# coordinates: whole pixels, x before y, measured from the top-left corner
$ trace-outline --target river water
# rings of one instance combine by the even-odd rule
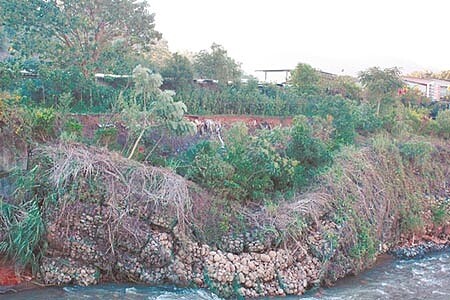
[[[374,268],[357,276],[352,276],[339,281],[334,287],[309,291],[305,296],[292,296],[280,298],[260,298],[264,299],[283,299],[287,300],[300,299],[326,299],[330,300],[353,299],[357,300],[364,299],[430,299],[445,300],[450,299],[450,251],[431,254],[423,258],[410,260],[396,260],[389,258],[385,258],[378,262]],[[0,295],[0,299],[22,300],[29,299],[34,300],[61,299],[70,300],[93,299],[124,299],[133,300],[137,299],[162,300],[180,299],[185,300],[217,300],[221,298],[205,290],[199,289],[182,289],[171,287],[148,287],[136,285],[124,285],[111,284],[84,288],[80,287],[48,288],[26,291],[14,294]]]

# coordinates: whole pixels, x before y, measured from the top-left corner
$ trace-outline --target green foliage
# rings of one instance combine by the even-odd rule
[[[411,195],[406,201],[402,207],[400,213],[401,217],[400,222],[400,228],[402,232],[407,234],[421,232],[424,227],[424,222],[422,216],[423,209],[423,205],[419,198],[421,196],[415,195]]]
[[[254,135],[249,135],[248,130],[244,124],[237,124],[224,133],[225,148],[220,147],[217,142],[208,141],[199,143],[186,151],[177,158],[180,160],[178,172],[190,179],[214,191],[225,198],[242,202],[252,200],[260,202],[269,199],[278,193],[285,193],[297,188],[301,188],[310,183],[311,179],[325,166],[331,161],[331,154],[320,140],[311,136],[311,129],[307,124],[299,122],[293,130],[280,129],[260,130]]]
[[[307,64],[299,63],[296,67],[291,74],[290,82],[296,90],[300,95],[304,95],[315,94],[319,92],[319,82],[320,78],[318,72],[309,65]]]
[[[356,107],[355,107],[358,121],[357,122],[355,127],[359,133],[373,133],[382,128],[383,126],[383,119],[376,115],[376,110],[370,105],[366,103],[362,103]]]
[[[42,178],[37,176],[37,167],[25,172],[19,171],[13,173],[12,177],[15,183],[15,190],[11,199],[7,202],[0,197],[0,233],[0,252],[23,268],[31,265],[33,271],[37,271],[38,262],[43,254],[43,246],[42,241],[45,231],[40,205],[40,195],[35,190],[37,182]]]
[[[447,221],[449,217],[448,208],[448,204],[444,202],[444,203],[435,206],[431,208],[432,216],[432,220],[434,225],[436,226],[440,226],[444,225]]]
[[[377,67],[372,67],[365,71],[360,72],[358,76],[361,83],[369,92],[375,96],[392,96],[404,85],[400,77],[400,72],[398,68],[387,68],[383,70]]]
[[[63,127],[63,131],[61,132],[60,139],[64,141],[80,141],[82,136],[83,126],[78,120],[74,118],[70,118],[64,123]],[[100,139],[97,135],[101,135],[97,130],[96,135],[96,139]]]
[[[303,100],[290,89],[268,84],[269,85],[260,85],[255,81],[250,81],[245,84],[235,84],[213,88],[193,87],[195,88],[176,92],[175,99],[183,101],[188,107],[189,114],[247,114],[251,115],[288,116],[294,115],[300,113]]]
[[[85,77],[92,76],[93,72],[101,67],[102,57],[119,40],[123,41],[122,47],[131,53],[136,46],[145,47],[161,35],[154,28],[154,15],[150,13],[146,2],[101,0],[95,2],[87,0],[78,1],[70,0],[54,0],[48,1],[40,0],[26,1],[22,0],[14,1],[1,0],[0,5],[0,17],[10,38],[11,45],[19,53],[28,57],[38,54],[40,59],[51,61],[64,68],[73,65],[80,67]]]
[[[399,146],[399,150],[402,157],[407,161],[411,163],[415,163],[421,165],[427,162],[431,159],[431,154],[434,149],[433,145],[431,143],[421,140],[411,140],[401,143]]]
[[[60,113],[65,114],[69,113],[73,104],[75,100],[71,93],[61,93],[63,94],[59,95],[57,105],[57,109]]]
[[[381,106],[382,102],[388,102],[392,101],[397,94],[398,90],[403,87],[404,84],[400,77],[400,71],[396,68],[387,68],[383,70],[377,67],[372,67],[365,71],[360,72],[358,77],[363,86],[368,93],[369,99],[374,101],[376,104],[376,111],[378,116],[381,111],[382,107]]]
[[[164,79],[164,86],[165,86],[172,90],[178,91],[190,89],[192,87],[193,77],[193,66],[187,57],[181,55],[176,52],[166,63],[164,67],[162,68],[161,73]]]
[[[418,107],[429,104],[431,100],[422,93],[419,89],[415,88],[410,88],[408,87],[403,89],[404,92],[400,97],[401,102],[406,106],[411,107]]]
[[[7,90],[11,91],[14,90],[14,84],[18,78],[20,78],[21,65],[20,62],[14,59],[7,59],[3,60],[0,60],[0,90]]]
[[[121,89],[125,89],[129,79],[101,79],[98,83],[94,77],[94,73],[110,73],[124,75],[130,74],[133,67],[144,60],[144,53],[152,42],[161,36],[154,29],[154,15],[149,12],[147,3],[140,1],[118,1],[104,0],[92,2],[88,0],[78,1],[68,0],[60,1],[52,0],[14,1],[0,0],[0,18],[4,24],[4,31],[10,44],[9,53],[13,57],[0,62],[0,88],[10,91],[20,91],[21,95],[27,97],[39,105],[50,106],[60,109],[81,112],[104,112],[110,109]],[[73,96],[71,103],[66,102],[65,93]],[[33,76],[22,76],[19,71],[29,71]]]
[[[117,140],[118,131],[116,127],[108,126],[98,128],[95,132],[95,141],[97,145],[99,145],[107,147],[107,148],[115,144]]]
[[[450,110],[446,110],[444,111],[440,111],[437,116],[436,120],[439,134],[442,137],[446,139],[450,139]]]
[[[361,100],[362,96],[362,90],[360,86],[356,82],[355,78],[348,76],[338,76],[331,79],[322,79],[320,82],[320,86],[326,95],[333,95],[331,96],[339,95],[345,98],[355,100]]]
[[[121,114],[128,127],[130,134],[135,140],[128,157],[132,158],[137,147],[145,132],[151,128],[160,128],[167,129],[171,132],[179,135],[193,133],[194,131],[194,125],[190,122],[186,121],[183,117],[187,109],[186,105],[180,101],[174,101],[171,93],[167,92],[163,92],[160,88],[162,84],[162,78],[160,74],[154,73],[149,69],[139,65],[133,71],[133,78],[135,82],[134,97],[132,100],[127,102],[123,97],[118,98],[124,108]]]
[[[369,223],[361,219],[357,219],[357,239],[356,243],[350,250],[350,255],[355,258],[364,259],[368,259],[367,258],[371,259],[375,257],[377,250],[376,246],[376,242],[371,231],[371,227]]]
[[[257,136],[253,137],[248,135],[246,127],[242,125],[236,125],[228,133],[226,137],[226,144],[227,146],[225,160],[234,167],[235,172],[229,185],[233,190],[232,197],[239,200],[251,199],[260,201],[266,198],[268,194],[277,190],[283,191],[293,186],[294,182],[295,169],[298,164],[295,160],[290,159],[286,156],[283,141],[287,137],[285,133],[279,130],[274,130],[269,132],[263,131],[259,132]]]
[[[185,163],[191,162],[185,173],[186,178],[203,185],[219,193],[219,194],[224,193],[223,189],[225,184],[230,181],[233,175],[234,171],[233,167],[225,161],[223,159],[218,151],[218,145],[208,141],[197,144],[186,152],[182,160]]]
[[[431,134],[435,134],[437,133],[435,121],[429,117],[430,112],[428,109],[420,108],[413,108],[401,106],[396,109],[396,118],[394,128],[394,132],[400,136],[402,136],[409,133],[417,135],[423,135],[427,136]]]
[[[30,130],[29,118],[26,117],[26,112],[23,107],[21,103],[23,99],[19,96],[13,96],[7,93],[0,93],[0,131],[3,135],[3,137],[10,135],[11,136],[16,136],[16,138],[25,138],[28,134]]]
[[[220,45],[213,43],[209,51],[205,50],[200,51],[195,57],[193,65],[197,78],[212,79],[216,80],[222,84],[226,84],[230,81],[239,82],[242,74],[241,67],[235,60],[228,56],[227,51]]]
[[[56,112],[53,108],[36,108],[31,111],[31,122],[32,130],[34,137],[42,140],[46,140],[48,138],[53,136],[55,132],[55,128]]]
[[[331,161],[331,154],[326,145],[320,140],[312,136],[312,128],[308,123],[308,119],[304,116],[300,116],[295,117],[291,131],[291,139],[288,144],[287,151],[288,156],[298,161],[308,172],[316,170],[328,165]]]
[[[4,202],[0,198],[0,226],[5,233],[4,239],[0,243],[0,253],[4,253],[7,257],[11,259],[21,266],[25,267],[31,264],[35,272],[37,263],[42,254],[39,249],[40,243],[45,231],[40,210],[35,200],[23,203],[19,206],[14,206]]]

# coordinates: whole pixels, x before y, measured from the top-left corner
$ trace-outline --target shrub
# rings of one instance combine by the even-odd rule
[[[401,209],[400,212],[400,228],[403,233],[412,233],[412,234],[423,231],[424,226],[424,222],[422,218],[422,213],[424,209],[422,203],[418,199],[418,195],[411,195],[407,200],[407,201]]]
[[[404,142],[399,145],[399,150],[402,157],[409,162],[414,162],[420,164],[422,164],[430,160],[432,151],[435,150],[431,143],[425,141],[419,140],[412,140],[410,141]]]
[[[17,206],[6,203],[0,199],[0,227],[6,234],[0,242],[0,253],[4,253],[9,258],[18,263],[21,267],[25,267],[31,264],[34,272],[37,266],[37,262],[42,254],[38,248],[44,233],[44,226],[40,210],[35,200],[29,201]]]
[[[449,216],[448,211],[448,206],[446,203],[442,203],[442,204],[435,206],[431,208],[432,216],[432,220],[434,225],[437,226],[442,226],[447,221]]]
[[[7,138],[11,139],[11,144],[17,142],[17,140],[28,140],[30,136],[30,131],[31,129],[29,116],[23,107],[22,103],[22,97],[18,96],[12,96],[6,93],[0,93],[0,132],[2,135],[2,141],[7,143]]]
[[[54,136],[55,131],[56,111],[52,108],[36,108],[31,111],[31,120],[32,130],[34,138],[45,141],[49,138]]]
[[[400,105],[395,112],[395,118],[392,122],[392,128],[391,132],[398,136],[402,136],[406,134],[412,133],[418,135],[428,135],[433,133],[433,120],[429,116],[429,110],[425,109],[414,108],[410,108]]]
[[[357,108],[356,114],[358,119],[356,125],[356,129],[361,133],[371,133],[375,132],[380,129],[383,125],[382,119],[376,115],[376,110],[367,103],[361,103]]]
[[[187,178],[204,186],[214,190],[220,194],[226,193],[225,191],[226,187],[230,188],[229,183],[234,173],[234,170],[232,166],[223,160],[218,151],[218,145],[210,142],[205,142],[196,146],[191,153],[194,154],[193,159],[186,173],[186,178]]]
[[[335,144],[334,146],[338,146],[342,144],[352,144],[356,135],[356,128],[360,119],[356,109],[356,103],[341,96],[330,96],[326,97],[308,97],[306,105],[304,109],[304,114],[308,117],[320,116],[325,119],[330,119],[334,128],[332,136]]]
[[[445,111],[440,111],[437,116],[436,120],[439,133],[440,136],[446,139],[450,139],[450,110],[443,110]]]
[[[244,124],[237,124],[224,133],[225,148],[219,147],[218,142],[206,141],[201,142],[184,152],[179,158],[178,172],[190,179],[212,190],[226,198],[242,202],[250,200],[262,201],[271,197],[273,193],[288,191],[301,182],[303,186],[305,177],[304,168],[297,160],[288,156],[286,152],[286,140],[289,139],[288,131],[280,129],[258,131],[254,136],[250,136]]]
[[[78,120],[74,118],[69,118],[65,123],[63,127],[63,131],[61,132],[60,139],[64,141],[77,141],[81,140],[83,128],[83,126]]]
[[[110,126],[99,127],[95,132],[95,140],[98,145],[102,145],[103,146],[108,147],[116,143],[117,139],[118,131],[116,127]]]
[[[312,130],[305,116],[297,116],[294,120],[293,126],[291,129],[291,139],[287,147],[287,153],[289,157],[296,160],[307,170],[312,171],[328,165],[331,161],[331,154],[326,145],[321,140],[312,137]]]

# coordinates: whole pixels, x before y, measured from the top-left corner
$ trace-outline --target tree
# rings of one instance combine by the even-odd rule
[[[201,78],[217,80],[221,83],[226,83],[230,81],[240,81],[242,73],[240,64],[235,61],[235,60],[228,56],[227,51],[220,45],[213,43],[209,51],[205,50],[200,51],[194,58],[194,68],[196,75]]]
[[[319,89],[318,83],[319,84],[320,77],[317,71],[309,65],[303,63],[299,63],[296,67],[291,74],[290,82],[297,91],[302,94],[309,94],[314,93],[312,94],[318,93]]]
[[[446,70],[444,71],[440,71],[442,72],[438,73],[437,78],[439,79],[446,80],[450,80],[450,70]]]
[[[334,96],[335,95],[340,95],[348,99],[357,100],[361,100],[362,96],[362,88],[358,84],[356,78],[349,76],[336,76],[332,78],[324,80],[323,78],[319,84],[326,94]]]
[[[434,78],[434,76],[435,76],[433,72],[429,70],[424,70],[426,71],[415,71],[407,75],[409,76],[417,78],[426,78],[426,79],[430,78]]]
[[[166,60],[166,65],[162,68],[161,73],[170,89],[173,89],[177,91],[186,89],[187,87],[191,86],[193,79],[193,66],[187,57],[176,53],[167,61]]]
[[[126,124],[128,124],[131,134],[139,132],[128,158],[132,158],[137,147],[145,132],[152,127],[162,127],[178,134],[193,133],[194,129],[193,124],[183,119],[184,114],[187,110],[186,106],[182,101],[175,102],[170,93],[162,91],[160,87],[163,81],[161,74],[154,73],[149,69],[138,65],[133,71],[133,79],[135,83],[133,103],[128,103],[122,113]]]
[[[370,98],[376,102],[376,114],[379,115],[382,101],[392,99],[397,95],[399,89],[403,87],[404,83],[400,77],[400,72],[398,68],[387,68],[383,70],[377,67],[373,67],[359,73],[358,77],[363,86],[367,91]]]
[[[171,59],[172,55],[172,53],[170,52],[167,40],[163,39],[160,39],[160,40],[151,45],[149,53],[145,55],[147,60],[151,61],[152,65],[159,69],[162,69],[167,62],[167,61]]]
[[[154,29],[154,15],[150,13],[146,2],[142,1],[122,0],[124,1],[103,0],[0,0],[0,18],[10,39],[11,47],[26,57],[37,56],[42,60],[50,61],[63,68],[69,66],[75,65],[80,67],[85,77],[92,76],[93,72],[101,70],[102,66],[99,62],[102,56],[115,45],[120,44],[120,48],[129,51],[142,51],[161,35]]]

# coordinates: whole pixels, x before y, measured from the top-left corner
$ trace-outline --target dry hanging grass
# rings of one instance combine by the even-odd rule
[[[65,215],[64,208],[70,201],[77,201],[81,191],[70,192],[74,185],[87,189],[85,185],[88,181],[89,188],[95,190],[91,195],[94,201],[100,202],[108,208],[110,224],[119,224],[123,227],[127,225],[126,216],[141,216],[150,214],[155,217],[168,214],[176,217],[179,232],[184,233],[188,232],[187,228],[192,221],[192,203],[187,181],[181,177],[164,169],[146,165],[125,158],[116,153],[112,153],[104,149],[89,147],[79,144],[60,144],[53,146],[47,146],[36,149],[33,155],[50,161],[48,172],[48,180],[54,189],[58,193],[60,212],[61,217]],[[127,228],[129,232],[134,232],[136,228]],[[128,224],[130,227],[134,224]]]

